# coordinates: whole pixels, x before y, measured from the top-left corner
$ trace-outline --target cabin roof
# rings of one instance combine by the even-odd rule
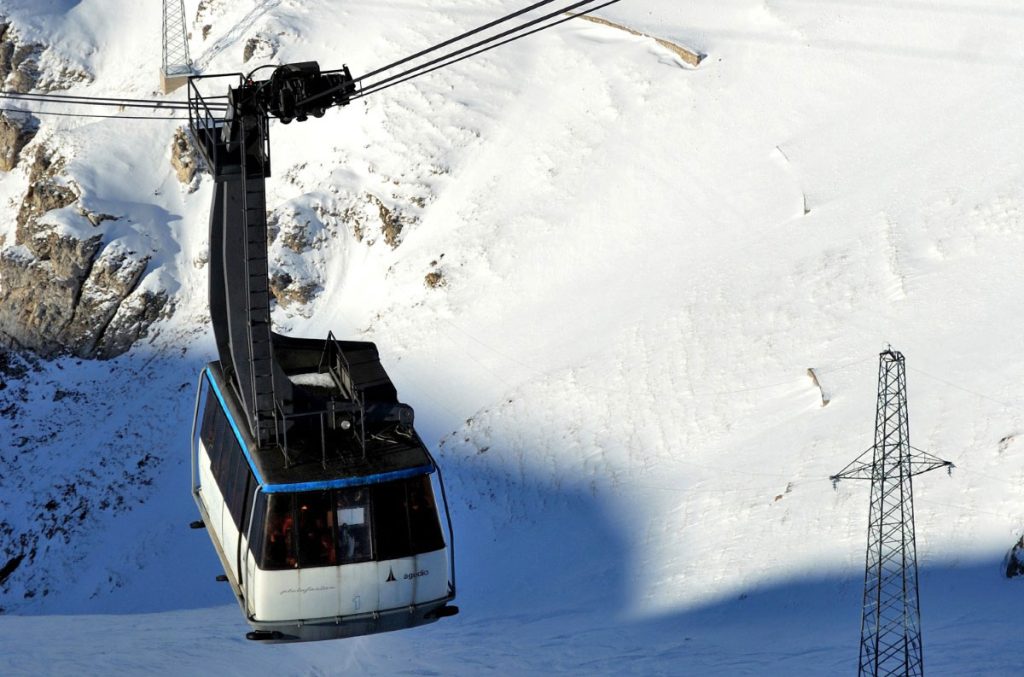
[[[434,464],[423,442],[411,427],[404,431],[393,423],[368,421],[365,426],[365,453],[358,436],[351,431],[330,430],[326,415],[302,414],[292,421],[288,460],[278,446],[259,448],[255,443],[233,387],[228,384],[219,361],[208,365],[206,372],[213,393],[217,398],[258,482],[266,493],[318,490],[379,483],[433,472]],[[363,364],[362,371],[371,373],[377,392],[393,393],[383,405],[398,405],[393,385],[382,368],[372,343],[344,342],[346,351]],[[289,376],[298,394],[330,389],[330,381],[310,375],[310,371],[301,370]],[[366,369],[376,362],[376,369]]]

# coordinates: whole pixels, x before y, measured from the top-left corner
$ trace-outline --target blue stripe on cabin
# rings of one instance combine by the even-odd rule
[[[264,482],[249,452],[243,437],[230,412],[225,400],[208,367],[205,372],[214,392],[243,452],[258,484],[263,487]]]
[[[433,473],[435,469],[433,464],[372,475],[341,478],[321,481],[287,484],[267,485],[261,476],[252,458],[242,435],[232,416],[223,396],[208,368],[204,370],[214,392],[242,450],[262,492],[267,493],[290,493],[371,485]]]
[[[417,467],[365,476],[358,476],[321,481],[262,486],[261,490],[265,493],[288,493],[371,485],[428,474],[434,472],[434,465],[425,465]]]

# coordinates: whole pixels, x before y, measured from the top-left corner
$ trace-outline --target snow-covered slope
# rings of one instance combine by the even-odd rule
[[[213,355],[205,311],[207,176],[191,194],[175,179],[167,150],[177,123],[46,119],[42,135],[73,157],[68,168],[94,210],[127,217],[103,236],[149,254],[148,283],[173,295],[174,313],[124,356],[102,363],[66,359],[34,365],[6,382],[0,464],[0,541],[9,552],[35,551],[9,577],[0,600],[0,658],[4,674],[637,674],[849,674],[856,663],[868,486],[846,481],[835,492],[826,479],[872,443],[877,353],[890,343],[907,357],[913,444],[957,463],[956,473],[920,476],[915,486],[925,654],[930,674],[1017,675],[1021,583],[1002,577],[1003,557],[1024,530],[1020,336],[1022,221],[1020,89],[1024,11],[1008,0],[985,3],[625,0],[600,12],[607,18],[709,55],[696,70],[651,40],[578,20],[302,124],[273,125],[274,271],[288,272],[310,301],[277,308],[275,320],[287,333],[372,339],[448,477],[456,532],[460,616],[415,631],[314,645],[252,646],[205,535],[191,531],[187,449],[195,374]],[[523,5],[512,0],[337,2],[322,0],[186,1],[194,58],[207,73],[312,59],[362,72]],[[25,31],[95,76],[71,92],[149,97],[158,85],[160,11],[123,0],[4,2],[0,9]],[[27,178],[18,168],[0,180],[0,196],[17,201]],[[814,368],[831,400],[826,408],[806,369]]]

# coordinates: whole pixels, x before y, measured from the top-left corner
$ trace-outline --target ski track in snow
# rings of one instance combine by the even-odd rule
[[[106,241],[151,254],[148,283],[173,293],[176,311],[127,355],[102,364],[65,359],[41,364],[0,390],[0,565],[19,552],[27,556],[0,589],[0,672],[5,674],[815,675],[851,672],[857,655],[868,484],[826,480],[871,443],[877,354],[889,342],[907,356],[912,443],[957,463],[952,478],[936,472],[914,481],[926,663],[932,675],[1018,675],[1020,581],[1002,579],[1002,557],[1024,530],[1020,344],[1021,142],[1016,90],[1024,12],[1008,0],[977,8],[917,3],[651,2],[615,4],[607,18],[709,54],[698,70],[683,70],[653,41],[574,21],[301,125],[272,125],[274,173],[267,199],[279,227],[272,264],[317,285],[310,305],[275,309],[275,322],[292,334],[372,339],[446,474],[455,525],[460,615],[417,630],[335,643],[252,646],[205,534],[191,530],[188,448],[196,374],[215,349],[206,329],[206,225],[211,179],[187,194],[172,176],[167,151],[175,123],[47,121],[39,138],[64,150],[88,208],[124,217],[103,231]],[[241,63],[245,42],[256,35],[272,43],[274,63],[309,60],[363,72],[520,6],[513,1],[340,3],[252,0],[232,2],[185,2],[196,62],[211,72],[249,71],[265,62]],[[97,76],[80,94],[149,94],[156,85],[158,11],[100,2],[7,2],[0,6],[30,37],[95,48],[77,55]],[[27,176],[21,167],[0,178],[0,233],[10,239]],[[386,243],[378,221],[381,205],[404,224],[396,248]],[[826,408],[806,371],[812,366],[832,400]],[[426,286],[428,272],[440,272],[443,286]]]

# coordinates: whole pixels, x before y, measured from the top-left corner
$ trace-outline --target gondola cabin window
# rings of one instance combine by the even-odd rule
[[[295,494],[270,494],[268,498],[266,530],[263,546],[262,560],[264,569],[286,569],[298,567],[298,549],[296,539],[294,500]]]
[[[336,528],[334,522],[332,491],[320,491],[318,492],[308,492],[295,495],[297,506],[299,548],[301,565],[307,567],[333,566],[337,564]]]
[[[248,462],[243,454],[241,446],[217,398],[207,396],[204,414],[201,438],[210,460],[211,471],[236,528],[240,531],[244,530],[244,523],[248,516],[246,508],[255,486],[255,480]]]
[[[344,564],[370,560],[374,557],[370,535],[370,525],[369,490],[365,488],[337,490],[335,513],[339,539],[339,560]]]
[[[254,550],[260,553],[261,570],[274,570],[344,565],[367,561],[379,561],[403,558],[443,549],[445,545],[435,507],[429,476],[421,475],[414,478],[367,486],[318,491],[260,494],[265,506],[257,506],[256,520],[265,508],[265,531],[257,537]]]

